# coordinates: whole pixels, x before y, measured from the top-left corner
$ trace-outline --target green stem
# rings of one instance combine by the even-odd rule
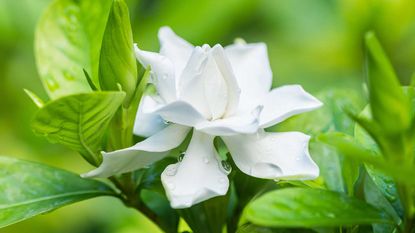
[[[132,173],[127,173],[122,175],[121,179],[114,177],[110,177],[109,180],[123,193],[119,197],[126,206],[133,208],[137,210],[143,214],[154,223],[159,226],[162,224],[156,214],[142,202],[136,189],[134,183],[132,179]]]

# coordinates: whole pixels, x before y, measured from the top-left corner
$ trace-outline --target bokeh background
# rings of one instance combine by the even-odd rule
[[[373,30],[377,33],[389,56],[403,84],[408,84],[415,69],[415,1],[411,0],[206,0],[202,1],[180,0],[127,0],[130,10],[135,42],[143,48],[154,51],[158,50],[157,31],[160,26],[169,25],[178,34],[196,45],[206,43],[212,44],[219,43],[225,45],[240,37],[249,42],[267,42],[270,60],[274,75],[274,85],[300,83],[307,90],[314,94],[329,89],[343,89],[362,93],[364,77],[364,53],[362,38],[366,30]],[[26,87],[46,99],[46,94],[42,88],[37,72],[33,49],[34,32],[38,18],[51,0],[0,0],[0,154],[41,162],[77,172],[85,172],[90,168],[77,154],[58,145],[50,145],[45,139],[34,136],[30,128],[30,120],[37,109],[23,91]],[[157,228],[135,211],[124,208],[119,201],[108,198],[98,198],[93,200],[78,203],[6,228],[0,229],[0,233],[18,233],[25,232],[48,233],[109,233],[158,232]]]

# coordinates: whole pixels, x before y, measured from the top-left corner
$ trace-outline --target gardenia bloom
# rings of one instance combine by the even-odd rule
[[[205,45],[196,47],[179,37],[169,27],[162,27],[158,34],[161,46],[159,53],[145,51],[135,48],[137,58],[144,67],[151,66],[151,79],[158,93],[144,96],[141,101],[134,126],[134,133],[148,138],[129,148],[103,154],[103,163],[96,169],[84,175],[86,177],[106,177],[146,167],[168,155],[169,151],[179,146],[193,128],[191,141],[184,156],[177,163],[167,166],[161,176],[162,183],[173,208],[186,208],[213,197],[226,194],[229,186],[228,174],[229,170],[221,160],[212,142],[216,136],[220,136],[226,145],[235,163],[242,172],[254,177],[272,179],[315,179],[319,173],[318,167],[311,159],[308,150],[308,142],[310,137],[300,132],[267,133],[263,129],[274,125],[296,114],[312,110],[322,106],[321,102],[306,92],[298,85],[284,86],[271,90],[272,74],[269,64],[266,45],[262,43],[249,44],[237,43],[224,48],[220,45],[211,46]]]

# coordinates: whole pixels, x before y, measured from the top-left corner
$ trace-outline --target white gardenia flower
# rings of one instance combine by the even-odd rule
[[[205,45],[196,47],[179,37],[169,27],[162,27],[159,32],[161,48],[159,53],[143,51],[136,46],[136,57],[143,66],[151,66],[152,82],[157,90],[157,94],[144,96],[140,104],[134,129],[135,134],[148,138],[129,148],[103,154],[103,163],[96,169],[84,175],[86,177],[106,177],[143,168],[164,157],[173,149],[179,146],[193,128],[191,141],[184,156],[178,163],[167,166],[161,177],[167,195],[173,208],[186,208],[213,197],[226,194],[229,186],[228,174],[229,170],[225,168],[213,144],[214,136],[220,136],[225,143],[235,163],[242,172],[255,177],[273,179],[315,179],[319,173],[319,168],[311,159],[308,150],[309,136],[299,132],[269,133],[263,129],[281,122],[291,116],[318,108],[323,104],[297,85],[282,86],[271,90],[272,74],[269,64],[266,45],[262,43],[249,44],[237,43],[224,48],[220,45],[213,46]]]

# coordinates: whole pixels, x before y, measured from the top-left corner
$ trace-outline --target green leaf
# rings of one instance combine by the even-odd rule
[[[101,43],[110,6],[112,0],[101,0],[98,5],[95,0],[56,0],[51,3],[42,16],[36,28],[35,41],[35,52],[38,70],[42,81],[47,92],[52,99],[71,94],[90,92],[91,90],[82,70],[84,69],[92,75],[92,79],[97,86],[98,82],[98,66]]]
[[[318,181],[322,181],[327,189],[334,191],[341,192],[346,192],[344,181],[342,175],[341,157],[336,150],[320,142],[316,142],[313,138],[309,143],[310,153],[314,161],[317,163],[320,169],[320,175]]]
[[[189,208],[185,209],[178,210],[181,216],[186,222],[193,232],[214,233],[221,232],[226,220],[227,216],[227,210],[228,206],[229,194],[224,196],[219,196],[200,203]]]
[[[36,163],[30,162],[4,157],[0,157],[0,227],[4,227],[32,217],[36,215],[48,212],[68,204],[103,195],[115,195],[115,193],[104,183],[93,180],[82,179],[79,175],[59,169]]]
[[[376,207],[383,210],[386,213],[394,220],[397,226],[401,224],[401,220],[398,214],[387,199],[385,197],[382,191],[379,190],[379,186],[375,184],[373,178],[366,176],[364,179],[364,193],[366,201]],[[392,225],[386,224],[381,224],[377,223],[373,225],[374,233],[391,233],[397,227]]]
[[[369,90],[370,104],[374,119],[385,131],[393,134],[399,132],[408,128],[411,120],[409,102],[403,92],[400,84],[391,64],[381,46],[378,40],[373,32],[368,32],[365,37],[365,42],[367,49],[367,73]]]
[[[137,67],[134,52],[133,43],[133,39],[130,22],[128,8],[126,4],[123,0],[114,0],[110,11],[102,43],[99,68],[99,79],[102,90],[117,90],[117,82],[121,85],[122,89],[127,93],[125,102],[129,103],[135,91],[137,83]]]
[[[415,171],[412,165],[404,164],[391,160],[386,160],[381,156],[372,150],[366,148],[359,144],[355,139],[348,135],[340,133],[327,133],[318,136],[318,140],[334,147],[343,155],[352,159],[368,164],[373,165],[377,169],[391,176],[406,185],[415,186],[415,180],[411,177],[415,177]]]
[[[72,95],[58,99],[47,104],[37,112],[32,122],[32,127],[35,132],[46,137],[49,141],[67,146],[72,149],[79,152],[90,163],[96,166],[102,161],[99,153],[102,149],[102,139],[106,131],[107,126],[125,97],[125,93],[121,92],[95,92]]]
[[[358,199],[339,193],[325,190],[301,188],[287,188],[270,192],[252,202],[245,210],[245,216],[247,220],[257,225],[272,227],[318,227],[345,226],[359,224],[369,224],[377,222],[394,224],[389,216],[372,206]]]

